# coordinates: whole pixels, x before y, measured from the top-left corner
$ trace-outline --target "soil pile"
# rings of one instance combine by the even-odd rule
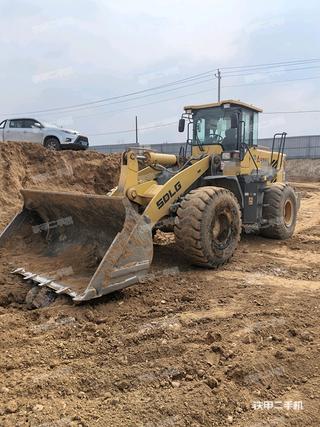
[[[120,154],[107,155],[92,151],[66,151],[56,152],[48,150],[40,145],[25,143],[0,143],[0,229],[4,227],[21,207],[22,203],[22,198],[20,194],[20,189],[40,189],[54,191],[61,191],[80,192],[98,194],[104,194],[116,185],[119,177]]]
[[[320,159],[297,159],[295,160],[291,160],[287,161],[286,166],[287,179],[291,181],[310,182],[320,182]]]

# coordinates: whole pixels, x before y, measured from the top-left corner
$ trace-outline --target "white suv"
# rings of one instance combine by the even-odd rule
[[[26,142],[41,143],[45,147],[54,150],[70,149],[77,150],[86,150],[89,146],[88,137],[81,135],[78,131],[60,128],[57,126],[29,118],[9,119],[5,120],[0,123],[0,142]]]

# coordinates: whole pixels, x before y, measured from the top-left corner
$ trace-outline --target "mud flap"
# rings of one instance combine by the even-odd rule
[[[152,227],[150,221],[146,216],[138,214],[129,200],[124,197],[115,197],[69,193],[46,192],[34,190],[23,190],[24,206],[22,212],[17,215],[0,236],[0,254],[16,267],[14,272],[21,275],[27,280],[32,280],[40,286],[47,286],[56,292],[69,295],[76,301],[86,301],[126,287],[135,283],[148,272],[153,256]]]

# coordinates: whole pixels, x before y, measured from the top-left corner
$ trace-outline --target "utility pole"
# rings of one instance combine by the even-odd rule
[[[137,146],[139,144],[138,137],[138,119],[136,115],[135,118],[135,142]]]
[[[218,83],[218,102],[222,101],[221,100],[221,73],[220,69],[217,69],[217,73],[215,75],[216,79],[217,77]]]

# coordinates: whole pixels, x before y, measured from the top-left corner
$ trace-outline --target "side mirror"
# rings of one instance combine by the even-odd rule
[[[185,128],[185,119],[183,118],[182,117],[179,121],[178,131],[181,133],[184,132]]]
[[[231,116],[231,128],[233,129],[237,129],[238,127],[238,115],[235,113],[234,112]]]
[[[36,128],[41,129],[42,127],[43,126],[39,123],[35,122],[32,126],[34,128]]]

